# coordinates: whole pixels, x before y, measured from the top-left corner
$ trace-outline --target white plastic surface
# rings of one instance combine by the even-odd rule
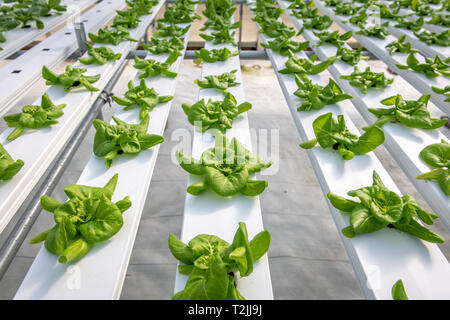
[[[402,279],[410,299],[450,299],[450,265],[436,244],[427,243],[407,234],[394,229],[385,228],[374,233],[361,235],[351,239],[346,237],[339,233],[354,269],[362,291],[367,299],[391,299],[391,288],[397,280]],[[375,169],[389,189],[400,194],[399,190],[373,152],[360,156],[355,156],[352,160],[344,161],[337,152],[316,147],[307,152],[320,183],[324,196],[329,192],[343,196],[347,196],[348,191],[372,184],[372,174]],[[312,127],[312,122],[320,115],[331,112],[335,118],[339,114],[343,114],[344,105],[348,106],[348,102],[325,106],[322,110],[303,112],[297,112],[297,98],[292,93],[298,88],[292,75],[279,74],[278,70],[282,69],[287,58],[275,53],[268,49],[267,51],[294,119],[302,141],[306,141],[315,137]],[[331,214],[339,230],[349,225],[348,215],[337,210],[329,203]],[[352,132],[359,133],[349,117],[344,115],[348,129]],[[309,76],[316,83],[324,84],[319,76]],[[305,57],[302,51],[298,56]]]
[[[423,94],[431,94],[431,101],[447,115],[450,115],[450,103],[443,101],[446,99],[445,95],[435,93],[432,89],[432,85],[443,89],[446,85],[450,85],[450,79],[444,76],[440,76],[436,78],[428,78],[422,73],[415,72],[411,70],[403,70],[398,68],[396,64],[406,65],[407,54],[399,53],[390,54],[385,48],[386,45],[397,39],[397,38],[389,34],[384,40],[372,37],[361,36],[355,33],[360,29],[351,23],[342,23],[342,20],[347,20],[347,18],[339,15],[335,15],[333,11],[325,6],[320,0],[316,0],[315,5],[320,11],[329,16],[346,31],[353,30],[353,37],[363,46],[388,65],[393,70],[400,75],[414,87]],[[421,55],[416,53],[415,56],[421,62],[425,61]]]
[[[115,158],[110,169],[105,168],[104,159],[92,155],[77,183],[85,185],[98,186],[103,186],[114,174],[118,173],[118,182],[112,201],[119,200],[129,195],[132,205],[123,215],[124,223],[120,231],[109,240],[103,243],[97,243],[85,257],[72,265],[58,264],[56,256],[50,253],[42,246],[40,251],[16,295],[14,299],[119,299],[122,287],[147,194],[160,145],[157,145],[149,149],[142,151],[136,156],[120,156]],[[150,114],[150,124],[147,133],[163,135],[172,101],[154,107]],[[159,76],[146,79],[147,86],[152,87],[161,95],[174,95],[176,79]],[[125,112],[120,106],[115,116],[129,123],[139,123],[139,107]],[[81,282],[79,289],[75,290],[70,290],[70,282],[73,277],[72,270],[80,270]],[[181,56],[172,66],[170,70],[177,73],[184,55],[184,49]],[[158,55],[148,54],[147,58],[164,61],[168,55]],[[135,76],[134,83],[138,84],[140,80]],[[185,46],[188,40],[188,33],[185,37]]]
[[[390,123],[383,126],[383,130],[386,138],[384,144],[410,179],[432,208],[436,214],[440,215],[440,220],[449,231],[450,229],[450,199],[442,190],[436,182],[415,179],[418,174],[427,172],[431,170],[420,158],[419,154],[422,149],[431,144],[438,143],[443,139],[447,140],[445,136],[438,130],[429,130],[409,128],[400,124],[394,124]],[[371,90],[366,94],[362,93],[359,89],[350,85],[348,81],[340,78],[341,75],[349,75],[353,70],[354,67],[338,59],[333,64],[328,67],[328,70],[336,81],[346,93],[350,94],[354,97],[353,101],[355,106],[360,113],[369,124],[373,123],[376,119],[374,115],[368,111],[368,108],[387,108],[379,102],[386,98],[403,93],[396,90],[395,82],[386,88],[381,90]],[[311,30],[305,29],[303,33],[304,38],[310,41],[310,45],[321,60],[323,60],[336,55],[336,47],[331,45],[323,45],[319,47],[315,46],[319,39],[315,36]],[[421,95],[414,87],[410,86],[407,91],[409,95],[414,94],[417,98]],[[297,28],[301,28],[302,22],[294,17],[289,16],[291,20]],[[369,65],[361,59],[358,64],[359,70],[365,70]],[[279,1],[282,8],[286,8],[286,1]]]
[[[46,92],[55,105],[65,103],[67,107],[63,108],[64,115],[56,120],[60,123],[37,130],[27,130],[19,137],[12,141],[7,141],[6,138],[14,128],[9,128],[0,134],[0,142],[15,160],[20,159],[24,161],[24,166],[12,179],[0,182],[0,232],[2,231],[43,174],[55,157],[75,131],[99,94],[114,73],[125,60],[128,52],[137,47],[137,42],[125,41],[116,46],[109,46],[117,53],[122,53],[121,59],[101,66],[95,65],[84,65],[78,62],[72,66],[87,68],[85,75],[92,75],[101,74],[100,80],[93,84],[100,91],[94,92],[83,90],[66,93],[61,86],[51,86]],[[141,17],[141,22],[138,28],[130,30],[130,36],[138,39],[143,36],[147,27],[151,22],[165,1],[161,0],[159,4],[153,7],[153,12],[149,15]],[[40,105],[40,98],[33,103]]]
[[[62,0],[61,5],[67,5],[67,11],[62,13],[61,15],[56,15],[48,17],[43,17],[39,19],[45,24],[43,29],[37,29],[34,22],[30,22],[31,27],[23,29],[19,28],[7,31],[3,33],[7,41],[0,43],[0,46],[4,49],[0,51],[0,59],[6,58],[41,36],[51,31],[60,25],[72,19],[80,14],[85,9],[94,3],[95,3],[95,0]]]
[[[199,234],[210,234],[215,235],[231,243],[240,222],[245,222],[248,232],[249,239],[264,229],[262,220],[259,197],[249,197],[239,194],[232,197],[221,197],[209,190],[199,196],[194,196],[188,193],[186,195],[185,208],[183,220],[181,241],[186,243]],[[237,288],[244,297],[249,300],[273,300],[273,294],[267,254],[254,264],[253,272],[247,277],[237,279]],[[240,85],[231,87],[227,90],[236,98],[238,104],[245,102],[239,59],[237,55],[223,62],[203,63],[202,77],[221,74],[237,69],[236,80]],[[235,118],[232,129],[226,131],[226,136],[230,139],[235,136],[248,150],[252,150],[247,114],[245,113]],[[192,157],[199,159],[203,151],[214,146],[215,139],[208,131],[203,134],[196,132],[193,128],[194,134],[192,153]],[[203,98],[216,100],[223,99],[223,94],[214,89],[200,89],[199,100]],[[184,289],[188,277],[177,272],[174,293],[178,292]],[[238,48],[231,45],[214,45],[210,42],[205,42],[205,49],[215,49],[226,47],[233,52]],[[191,175],[188,181],[189,185],[199,180],[196,176]]]
[[[22,96],[26,94],[33,84],[40,79],[42,66],[45,65],[51,69],[71,55],[78,47],[75,32],[73,28],[73,24],[70,23],[41,42],[0,69],[0,102],[0,116],[2,116],[18,102]],[[92,8],[74,21],[80,20],[84,22],[86,33],[92,32],[94,33],[111,19],[116,10],[123,8],[125,3],[123,0],[105,0]]]

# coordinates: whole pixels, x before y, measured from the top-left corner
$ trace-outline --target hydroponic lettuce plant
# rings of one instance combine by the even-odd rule
[[[233,51],[233,52],[228,49],[229,48],[213,49],[210,50],[203,48],[199,50],[201,51],[195,51],[195,53],[197,57],[194,61],[195,64],[199,64],[203,62],[213,63],[214,62],[220,61],[224,61],[231,57],[239,55],[240,51],[240,50]]]
[[[120,43],[124,41],[132,41],[137,42],[137,40],[132,38],[129,34],[128,29],[122,26],[119,26],[115,29],[108,29],[108,27],[103,28],[98,30],[97,35],[90,33],[88,35],[90,40],[95,43],[106,44],[118,45]]]
[[[332,117],[332,112],[321,115],[313,121],[313,128],[316,138],[313,139],[300,144],[300,147],[304,149],[311,149],[318,143],[323,149],[332,148],[337,151],[340,156],[345,160],[351,160],[355,155],[362,155],[372,151],[384,142],[384,133],[380,128],[373,126],[366,131],[359,137],[347,129],[343,115],[338,115],[337,120]]]
[[[185,289],[175,294],[171,299],[178,300],[245,300],[236,287],[237,275],[238,270],[240,277],[246,277],[252,273],[254,263],[260,259],[268,250],[270,245],[271,237],[269,231],[260,231],[250,242],[248,239],[248,234],[245,223],[239,221],[239,227],[231,244],[214,235],[201,234],[192,239],[187,245],[182,242],[172,234],[169,235],[168,244],[170,250],[173,256],[182,263],[178,267],[178,272],[189,276],[185,287]]]
[[[40,203],[43,209],[53,213],[55,223],[54,227],[35,236],[29,243],[34,244],[44,241],[44,245],[47,250],[52,253],[59,256],[58,262],[63,263],[67,263],[74,262],[84,257],[96,243],[108,240],[116,234],[121,228],[123,224],[123,219],[122,214],[132,205],[128,196],[121,200],[115,203],[111,201],[118,179],[118,174],[115,174],[107,183],[104,187],[95,187],[80,185],[70,185],[64,188],[64,192],[68,196],[69,200],[65,203],[61,203],[47,195],[41,196]]]
[[[406,60],[407,65],[397,64],[395,65],[400,69],[410,69],[417,72],[425,74],[428,78],[435,78],[440,76],[441,74],[445,76],[450,77],[450,58],[443,61],[439,55],[435,56],[434,60],[424,56],[425,62],[421,63],[415,56],[413,53],[408,55],[407,62]]]
[[[302,19],[313,18],[319,16],[318,11],[318,9],[316,8],[306,7],[308,8],[305,8],[297,10],[292,10],[292,11],[291,15],[296,17],[298,19]]]
[[[9,127],[15,128],[8,136],[5,140],[11,141],[17,138],[27,129],[37,129],[50,126],[59,122],[55,120],[63,115],[62,109],[66,106],[66,104],[54,105],[47,94],[45,92],[41,99],[41,105],[27,105],[22,108],[22,112],[5,116],[4,119]]]
[[[428,172],[416,176],[416,179],[420,179],[432,181],[436,181],[439,185],[443,192],[448,196],[450,195],[450,144],[446,141],[442,139],[441,143],[432,144],[424,148],[420,153],[420,157],[432,170]]]
[[[97,157],[104,158],[105,166],[110,169],[112,161],[116,156],[124,154],[132,155],[136,155],[143,150],[148,149],[163,142],[164,140],[162,136],[147,133],[149,122],[149,117],[147,113],[140,124],[129,124],[113,116],[113,119],[116,125],[114,125],[99,119],[93,120],[93,125],[96,130],[93,147],[94,153]]]
[[[418,52],[418,50],[411,48],[411,44],[409,42],[405,42],[406,36],[407,35],[402,35],[402,36],[385,46],[391,55],[396,52],[405,53],[405,54],[416,53]]]
[[[188,121],[202,132],[211,129],[217,129],[223,132],[226,130],[231,128],[233,121],[238,115],[251,109],[252,105],[247,102],[242,103],[238,105],[234,97],[231,93],[227,92],[223,101],[212,101],[210,98],[207,102],[203,99],[192,105],[182,104],[183,110],[188,117]]]
[[[266,162],[257,155],[252,153],[248,150],[235,138],[230,141],[223,135],[217,132],[216,135],[215,147],[208,149],[202,153],[200,160],[189,157],[179,150],[176,154],[177,159],[183,169],[194,175],[203,176],[203,179],[191,185],[187,188],[187,192],[195,196],[199,195],[207,189],[211,189],[220,196],[227,197],[238,194],[242,194],[248,196],[256,196],[263,192],[268,185],[266,181],[260,180],[251,180],[249,175],[270,167],[271,162]]]
[[[341,60],[345,62],[350,65],[354,66],[358,64],[360,60],[367,60],[370,58],[369,57],[361,55],[361,50],[362,52],[363,47],[360,47],[356,50],[350,49],[352,48],[347,48],[343,46],[341,46],[337,48],[336,56]]]
[[[427,30],[422,30],[422,32],[418,32],[416,31],[415,30],[414,35],[423,42],[430,45],[435,45],[447,47],[450,46],[450,30],[446,30],[441,33],[432,32]]]
[[[3,181],[11,179],[14,176],[18,173],[24,164],[23,160],[18,160],[14,161],[13,159],[0,143],[0,180]]]
[[[166,62],[159,62],[153,59],[141,59],[137,56],[135,56],[134,61],[135,61],[134,68],[135,68],[143,72],[137,76],[141,79],[158,76],[158,75],[162,75],[171,78],[175,78],[178,74],[169,70],[172,64],[177,60],[180,53],[177,51],[173,51],[165,61]]]
[[[329,65],[331,65],[336,59],[336,57],[331,57],[326,60],[319,63],[315,64],[314,63],[317,58],[317,55],[314,55],[310,58],[300,58],[291,52],[289,57],[285,64],[285,68],[280,70],[279,69],[279,73],[286,74],[306,74],[311,75],[320,73],[327,69]]]
[[[83,68],[72,68],[69,64],[66,68],[64,73],[58,75],[51,71],[45,66],[43,66],[42,71],[42,76],[46,81],[46,85],[59,85],[63,86],[65,92],[68,92],[74,89],[84,88],[90,91],[96,91],[100,90],[96,88],[91,84],[97,82],[100,78],[100,74],[92,76],[86,76],[82,74],[88,70]]]
[[[31,27],[30,22],[34,22],[37,29],[42,29],[44,28],[44,24],[41,19],[40,21],[40,16],[37,11],[32,10],[25,5],[26,6],[17,6],[13,7],[11,11],[7,13],[12,16],[15,20],[20,22],[22,28],[26,28]]]
[[[450,14],[434,13],[430,20],[426,21],[427,24],[432,24],[446,27],[450,27]]]
[[[121,58],[122,54],[118,53],[117,54],[111,49],[107,47],[101,46],[103,47],[94,47],[86,42],[85,44],[87,48],[87,53],[90,57],[80,57],[78,60],[83,64],[89,65],[92,64],[103,65],[109,61],[115,61]]]
[[[259,22],[260,29],[259,33],[263,33],[265,34],[269,37],[275,38],[281,36],[283,36],[289,38],[293,37],[296,33],[295,29],[293,27],[289,27],[282,22],[281,21],[273,20],[267,20],[269,21],[264,21],[260,23]]]
[[[331,78],[326,86],[321,86],[318,84],[313,84],[311,80],[306,77],[301,77],[296,74],[295,79],[298,89],[294,93],[294,95],[300,98],[302,104],[296,110],[301,111],[317,110],[322,109],[325,105],[334,104],[340,101],[354,98],[350,95],[344,94],[342,90],[336,82]]]
[[[405,17],[400,17],[397,17],[398,24],[395,25],[395,27],[400,28],[408,29],[413,31],[417,31],[421,30],[424,23],[424,18],[422,17],[420,17],[415,20],[409,20]]]
[[[344,42],[352,37],[352,32],[351,30],[343,34],[339,35],[339,31],[335,31],[331,32],[330,31],[318,32],[313,32],[316,37],[320,39],[319,40],[316,45],[316,47],[319,47],[326,44],[333,45],[337,47],[340,47],[346,43]]]
[[[125,2],[130,9],[128,10],[131,10],[136,13],[138,17],[139,17],[150,14],[152,12],[151,8],[158,3],[158,0],[149,0],[151,1],[145,0],[136,0],[132,1],[126,0]]]
[[[141,79],[139,86],[134,86],[133,81],[130,80],[128,83],[128,90],[123,97],[112,96],[112,98],[117,104],[125,106],[124,110],[129,110],[136,107],[140,108],[139,116],[142,121],[146,117],[149,112],[153,110],[158,104],[167,102],[173,99],[173,96],[161,96],[152,88],[148,88],[144,79]]]
[[[303,27],[307,29],[311,29],[322,30],[328,29],[331,25],[333,21],[332,20],[329,16],[319,16],[321,15],[310,18],[305,18],[303,21]]]
[[[157,20],[159,22],[174,23],[176,24],[181,23],[190,23],[197,19],[201,20],[201,17],[192,10],[191,4],[185,5],[181,3],[176,3],[165,10],[163,18]]]
[[[402,197],[387,188],[382,181],[379,175],[374,170],[373,175],[373,182],[372,186],[363,187],[356,190],[352,190],[347,193],[348,196],[359,198],[360,202],[349,199],[330,193],[327,196],[333,206],[342,212],[350,214],[350,225],[340,231],[347,237],[351,238],[363,234],[375,232],[386,227],[390,228],[394,228],[426,241],[434,243],[444,243],[444,238],[428,229],[416,220],[419,219],[428,225],[432,225],[438,216],[423,209],[412,196],[408,194]]]
[[[446,100],[443,101],[448,102],[450,102],[450,85],[447,86],[443,88],[439,88],[434,86],[433,85],[432,90],[435,92],[439,94],[441,94],[446,96]]]
[[[345,23],[349,22],[353,24],[358,25],[366,22],[368,18],[366,13],[364,12],[362,13],[360,13],[353,16],[347,21],[342,21]]]
[[[142,44],[143,48],[148,51],[154,54],[158,54],[171,53],[174,51],[179,51],[184,49],[184,45],[185,39],[183,38],[178,37],[162,38],[158,38],[152,37],[151,40],[151,44]]]
[[[402,280],[398,280],[394,285],[392,288],[391,292],[393,300],[409,300],[404,287]]]
[[[389,22],[386,22],[380,25],[364,26],[360,21],[358,24],[360,30],[356,32],[356,34],[365,35],[365,36],[374,37],[381,39],[385,39],[387,35],[391,34],[388,30],[388,28]]]
[[[201,37],[207,41],[211,41],[214,45],[215,44],[229,43],[236,47],[237,45],[235,38],[235,31],[230,32],[230,30],[226,27],[222,29],[217,31],[213,31],[209,34],[199,34]]]
[[[162,23],[159,22],[157,25],[157,32],[152,36],[155,37],[181,37],[186,34],[190,27],[190,25],[189,25],[185,27],[180,27],[175,24],[170,24],[166,25]]]
[[[369,88],[376,88],[381,89],[385,88],[393,82],[393,79],[387,78],[383,72],[378,73],[371,71],[369,65],[364,71],[360,71],[356,65],[352,74],[348,75],[344,75],[339,78],[349,80],[349,82],[352,86],[359,87],[363,93],[367,93]]]
[[[336,15],[352,16],[356,14],[357,13],[357,9],[351,4],[343,3],[338,2],[340,3],[337,3],[334,9],[333,9]]]
[[[391,10],[384,4],[377,4],[378,7],[379,5],[380,13],[380,18],[384,19],[388,19],[392,20],[397,19],[400,8],[395,9]]]
[[[262,46],[280,54],[284,56],[288,56],[290,51],[291,52],[299,52],[305,50],[309,47],[309,41],[302,42],[298,42],[293,40],[290,40],[290,38],[285,36],[280,36],[276,38],[273,40],[267,42],[269,43],[261,43],[261,47]]]
[[[140,20],[137,12],[132,10],[116,10],[117,15],[116,16],[113,21],[112,27],[116,27],[121,26],[127,29],[133,29],[139,26]]]
[[[230,72],[226,72],[220,75],[214,75],[206,76],[204,80],[198,79],[194,81],[199,87],[203,88],[214,88],[219,90],[224,91],[230,87],[233,86],[240,84],[236,81],[236,75],[237,70],[233,70]]]
[[[392,122],[398,122],[408,127],[426,129],[436,129],[446,124],[447,119],[440,119],[432,118],[427,108],[427,105],[431,95],[424,95],[416,100],[404,100],[400,94],[384,99],[380,102],[384,105],[394,107],[388,108],[369,108],[368,110],[378,118],[378,119],[372,126],[382,127],[385,123]]]
[[[306,2],[302,0],[296,0],[292,1],[289,2],[293,2],[287,7],[290,9],[292,9],[299,10],[311,7],[315,4],[314,3],[313,1]]]

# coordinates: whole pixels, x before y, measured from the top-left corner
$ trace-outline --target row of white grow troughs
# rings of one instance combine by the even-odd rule
[[[19,100],[32,88],[33,84],[41,78],[42,64],[51,69],[67,58],[76,51],[78,47],[76,35],[73,23],[69,22],[66,26],[59,30],[4,66],[0,68],[0,102],[0,115],[3,115],[16,105]],[[126,4],[123,0],[105,0],[91,8],[75,21],[83,22],[86,33],[94,33],[108,22],[114,14],[116,10],[124,8]]]
[[[29,28],[18,28],[3,32],[6,39],[6,42],[0,43],[0,47],[4,50],[0,50],[0,59],[6,58],[27,45],[41,36],[46,34],[66,22],[80,15],[83,10],[94,4],[97,0],[63,0],[60,5],[66,6],[67,10],[60,15],[55,15],[48,17],[43,17],[40,19],[44,24],[44,29],[38,29],[33,22]]]
[[[441,221],[448,231],[450,228],[450,199],[442,190],[436,182],[416,179],[416,175],[430,171],[429,167],[420,159],[419,155],[420,151],[427,146],[434,143],[439,143],[446,137],[438,130],[430,130],[409,128],[401,124],[388,123],[383,126],[383,130],[385,134],[385,145],[399,165],[426,200],[435,213],[439,215]],[[369,125],[377,119],[374,115],[368,111],[368,108],[377,108],[384,107],[379,101],[402,93],[397,90],[394,83],[382,90],[371,90],[366,94],[357,88],[350,85],[348,81],[340,78],[343,75],[350,75],[353,71],[353,67],[339,59],[327,68],[328,70],[343,90],[353,96],[353,101],[355,106]],[[318,40],[311,29],[305,29],[302,34],[305,39],[309,41],[312,48],[321,60],[325,60],[336,55],[337,46],[329,45],[324,45],[316,47]],[[292,12],[285,1],[279,0],[280,6],[285,9],[295,26],[300,29],[303,26],[302,21],[289,14]],[[415,100],[422,95],[412,86],[407,85],[406,93],[410,96],[414,95]],[[361,59],[357,65],[360,70],[364,70],[370,65]],[[345,48],[350,48],[346,43]]]
[[[118,173],[118,181],[112,201],[117,201],[129,195],[132,203],[131,207],[123,213],[124,223],[119,232],[110,240],[96,244],[88,254],[80,260],[70,265],[58,263],[56,256],[49,252],[42,246],[38,254],[17,293],[14,299],[119,299],[121,291],[136,235],[150,184],[160,145],[156,145],[150,149],[141,151],[137,156],[127,156],[123,155],[115,159],[110,169],[105,167],[104,159],[98,157],[93,154],[89,160],[79,179],[76,184],[95,186],[103,186],[114,174]],[[163,135],[172,102],[168,101],[155,107],[150,113],[150,123],[148,129],[149,134]],[[145,78],[147,88],[153,88],[162,96],[172,96],[175,90],[176,78],[169,78],[162,76],[151,78]],[[114,115],[125,122],[135,124],[139,123],[139,108],[124,111],[120,105]],[[74,272],[78,272],[81,284],[77,290],[71,290],[69,284]],[[185,49],[183,49],[179,58],[172,64],[170,71],[177,73],[184,57]],[[145,59],[152,59],[162,62],[168,58],[167,54],[156,55],[148,53]],[[158,12],[164,1],[154,7],[152,17]],[[139,85],[140,80],[136,74],[133,81],[135,85]],[[185,33],[185,48],[190,34]],[[177,24],[185,28],[188,24]],[[124,95],[118,92],[117,96]]]
[[[93,85],[100,90],[93,92],[85,90],[77,90],[65,93],[62,86],[51,86],[46,92],[55,105],[66,104],[63,117],[58,118],[58,124],[38,130],[25,131],[20,137],[12,141],[6,141],[7,136],[12,132],[13,128],[8,128],[0,134],[0,143],[14,159],[21,159],[24,163],[23,167],[12,179],[0,182],[0,232],[2,231],[33,188],[43,175],[49,166],[64,146],[70,137],[74,134],[84,118],[88,113],[93,103],[97,99],[108,82],[121,65],[127,62],[127,56],[129,52],[137,47],[137,42],[125,41],[116,46],[108,45],[114,52],[123,54],[120,59],[103,65],[84,65],[77,61],[73,66],[87,69],[86,75],[94,75],[101,74],[100,79]],[[165,1],[161,0],[159,4],[153,7],[153,13],[141,17],[141,23],[136,29],[130,30],[130,37],[139,39],[143,37],[148,27]],[[33,103],[40,105],[40,98]],[[87,53],[83,56],[88,57]]]
[[[209,190],[198,196],[194,196],[188,193],[186,195],[181,241],[188,243],[191,239],[200,234],[212,234],[231,243],[239,222],[245,222],[249,239],[253,238],[256,234],[263,230],[263,225],[259,197],[248,197],[238,193],[232,197],[222,197]],[[253,271],[249,276],[237,279],[237,289],[246,299],[257,300],[273,300],[273,295],[267,253],[255,263]],[[237,69],[236,80],[240,84],[227,89],[236,99],[238,105],[245,102],[239,56],[229,57],[226,61],[209,63],[203,61],[202,78],[211,75],[217,75]],[[232,128],[226,131],[226,136],[230,140],[234,137],[246,148],[252,152],[252,145],[247,114],[245,112],[234,119]],[[192,149],[192,158],[199,159],[204,150],[214,147],[215,138],[208,130],[202,134],[193,129],[194,135]],[[198,100],[204,99],[223,100],[223,94],[215,89],[200,89]],[[174,294],[184,289],[188,276],[180,274],[177,270]],[[237,51],[237,47],[227,44],[215,45],[206,40],[205,48],[209,50],[227,47],[230,51]],[[191,175],[188,180],[188,185],[197,182],[196,177]]]
[[[391,288],[397,280],[402,279],[410,299],[448,299],[450,295],[448,288],[450,284],[449,272],[450,268],[448,262],[436,244],[426,242],[394,229],[386,228],[373,233],[349,239],[339,232],[364,296],[369,299],[391,299]],[[396,193],[401,194],[396,185],[373,152],[344,161],[338,153],[317,147],[307,151],[325,196],[330,192],[345,197],[348,191],[372,184],[372,175],[374,170],[378,173],[387,187]],[[347,100],[334,105],[326,105],[323,109],[304,112],[297,111],[297,99],[293,92],[298,88],[292,75],[281,74],[277,71],[283,68],[287,58],[267,49],[268,54],[271,61],[302,141],[307,141],[315,137],[311,123],[320,115],[331,112],[334,117],[340,114],[344,115],[347,126],[351,132],[358,133],[357,129],[345,112],[345,108],[351,108],[351,104]],[[329,203],[330,211],[339,231],[349,224],[348,214],[343,214]],[[314,83],[325,84],[321,76],[308,76]],[[266,42],[272,39],[261,33],[261,40]],[[306,59],[305,53],[301,52],[296,55]]]
[[[432,86],[443,88],[450,85],[450,80],[444,76],[440,76],[436,78],[427,78],[423,73],[419,73],[412,71],[399,69],[396,64],[406,65],[406,62],[408,55],[401,53],[395,53],[391,56],[385,46],[388,44],[398,39],[392,35],[388,35],[385,39],[380,39],[356,34],[359,29],[360,28],[348,22],[342,23],[348,19],[344,16],[337,15],[320,0],[316,0],[315,5],[320,11],[329,16],[341,27],[346,31],[353,30],[353,37],[365,48],[389,66],[394,71],[407,81],[420,92],[423,94],[431,94],[431,101],[447,115],[450,115],[450,104],[445,102],[446,96],[432,91]],[[424,62],[424,57],[416,53],[416,57],[420,62]]]

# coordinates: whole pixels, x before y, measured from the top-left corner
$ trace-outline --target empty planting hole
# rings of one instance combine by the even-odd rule
[[[72,33],[70,32],[66,32],[65,35],[70,35]]]
[[[15,70],[11,72],[14,74],[16,74],[21,72],[21,70]]]
[[[43,51],[50,51],[50,48],[45,48],[43,49],[41,50]]]

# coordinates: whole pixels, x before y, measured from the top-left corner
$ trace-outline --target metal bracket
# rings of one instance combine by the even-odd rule
[[[100,95],[99,98],[102,99],[105,104],[108,103],[109,107],[112,107],[111,102],[112,104],[112,96],[114,95],[113,92],[108,91],[104,90],[103,90]]]
[[[78,56],[82,56],[87,50],[85,43],[87,41],[85,28],[84,27],[84,23],[82,22],[74,22],[74,28],[77,40],[78,46],[78,50],[76,51],[76,55]]]

